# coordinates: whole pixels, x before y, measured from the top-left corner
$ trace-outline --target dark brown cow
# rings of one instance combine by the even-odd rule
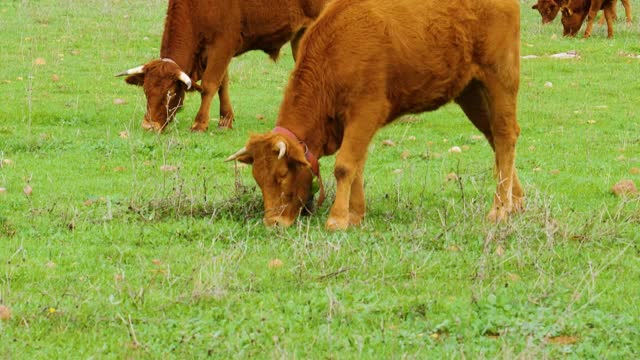
[[[594,20],[599,10],[603,10],[607,25],[608,38],[612,38],[614,34],[613,29],[613,22],[615,18],[615,8],[617,0],[568,0],[566,3],[560,6],[560,11],[562,12],[563,36],[575,36],[580,29],[586,17],[587,25],[584,34],[584,38],[589,38],[591,34]]]
[[[143,128],[162,130],[182,105],[185,91],[195,89],[201,93],[201,105],[191,129],[195,131],[205,131],[208,127],[210,106],[216,91],[220,99],[220,119],[219,126],[231,128],[234,116],[228,91],[227,67],[232,58],[250,50],[263,50],[275,61],[283,44],[290,41],[295,58],[298,42],[303,32],[319,14],[326,0],[169,0],[159,60],[154,60],[142,66],[131,69],[117,75],[129,75],[126,79],[127,83],[142,86],[147,99],[147,111],[144,117]],[[202,79],[201,86],[195,83]]]
[[[539,0],[531,8],[537,10],[540,14],[542,19],[542,23],[545,24],[552,22],[556,17],[560,10],[561,5],[566,5],[569,0]],[[626,21],[628,25],[632,23],[632,12],[630,0],[621,0],[621,1],[625,10]],[[616,10],[614,5],[613,10],[613,16],[614,20],[617,19]],[[599,24],[603,24],[605,19],[604,15],[599,21]]]
[[[461,0],[453,1],[427,0],[333,0],[302,39],[298,61],[289,81],[279,113],[276,129],[270,133],[251,136],[245,147],[227,159],[253,164],[253,176],[262,190],[265,210],[264,221],[267,225],[289,226],[312,195],[312,178],[318,174],[317,158],[338,152],[334,172],[337,181],[336,196],[325,227],[335,230],[362,223],[365,214],[363,176],[368,146],[378,129],[404,114],[434,110],[453,100],[459,104],[472,123],[484,134],[494,151],[498,186],[489,218],[497,222],[523,207],[523,192],[515,170],[515,147],[520,130],[516,119],[519,72],[520,25],[518,0]]]

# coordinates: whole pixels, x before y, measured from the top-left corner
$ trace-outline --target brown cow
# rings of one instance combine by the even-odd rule
[[[519,71],[520,25],[518,0],[459,0],[451,2],[436,0],[334,0],[308,30],[301,43],[298,61],[289,81],[279,113],[276,129],[270,133],[251,136],[245,147],[226,159],[253,164],[253,176],[262,190],[265,210],[264,221],[267,225],[290,226],[307,200],[312,196],[312,178],[318,174],[317,158],[338,152],[334,172],[337,181],[336,196],[325,227],[334,230],[360,224],[366,214],[363,175],[368,146],[378,129],[404,114],[434,110],[453,100],[459,104],[472,123],[484,134],[494,151],[498,184],[489,218],[497,222],[523,207],[523,191],[515,171],[515,146],[520,131],[516,118]]]
[[[540,14],[542,19],[542,23],[545,24],[549,23],[555,19],[560,10],[560,6],[566,4],[569,0],[538,0],[537,3],[532,6],[532,9],[537,10]],[[626,21],[628,25],[632,23],[632,12],[630,0],[621,0],[621,1],[625,10]],[[603,24],[606,17],[602,16],[599,21],[599,24]],[[614,6],[613,10],[614,20],[617,19],[616,11]]]
[[[147,99],[147,109],[143,122],[143,128],[161,130],[173,119],[175,113],[183,104],[185,91],[195,89],[201,93],[201,105],[191,129],[195,131],[205,131],[208,127],[210,106],[216,91],[220,99],[220,119],[219,126],[231,128],[234,116],[228,91],[227,67],[233,57],[251,50],[263,50],[275,61],[283,44],[290,40],[294,58],[297,51],[297,44],[303,32],[319,14],[326,0],[169,0],[159,60],[154,60],[142,66],[128,70],[117,75],[129,75],[126,79],[127,83],[142,86]],[[195,84],[197,80],[202,80],[202,86]]]
[[[566,3],[560,6],[560,11],[562,12],[563,36],[575,36],[580,29],[583,22],[587,17],[587,26],[584,33],[584,38],[589,38],[591,34],[594,20],[599,10],[603,9],[607,25],[608,38],[613,38],[613,23],[615,16],[615,8],[617,0],[568,0]]]

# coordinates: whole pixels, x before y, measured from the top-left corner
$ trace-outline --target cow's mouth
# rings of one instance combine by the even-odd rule
[[[308,216],[312,214],[314,210],[314,195],[312,192],[308,197],[302,208],[300,212],[301,216]]]

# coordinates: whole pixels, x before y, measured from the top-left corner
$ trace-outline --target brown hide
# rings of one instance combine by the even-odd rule
[[[562,13],[563,36],[575,36],[580,29],[585,19],[587,19],[587,26],[584,33],[585,38],[590,37],[594,21],[598,11],[603,10],[607,25],[608,38],[613,38],[613,22],[615,18],[615,8],[617,0],[568,0],[566,4],[561,5],[560,9]]]
[[[175,62],[155,60],[145,64],[142,72],[131,75],[126,79],[127,83],[143,86],[147,101],[147,109],[142,127],[162,130],[182,104],[186,88],[175,76],[182,70],[193,80],[193,88],[201,93],[201,105],[191,129],[195,131],[204,131],[208,128],[209,112],[213,96],[218,92],[220,99],[220,127],[231,127],[234,115],[229,95],[227,67],[232,58],[251,50],[263,50],[274,60],[278,57],[280,49],[289,40],[295,57],[298,42],[303,32],[319,14],[326,0],[169,0],[160,54],[161,59],[170,59]],[[194,83],[201,80],[201,85]]]
[[[494,150],[498,185],[489,219],[496,221],[504,219],[510,213],[523,207],[523,192],[515,170],[515,146],[520,131],[516,119],[516,108],[519,79],[520,22],[518,0],[461,0],[450,2],[435,0],[333,0],[302,39],[297,63],[287,86],[276,124],[293,132],[300,141],[275,133],[251,136],[245,148],[229,158],[253,164],[253,175],[262,190],[265,207],[264,222],[268,225],[291,225],[302,206],[311,185],[308,165],[298,159],[305,148],[317,157],[337,153],[334,175],[336,179],[336,197],[326,224],[328,229],[343,229],[361,222],[365,214],[363,175],[368,146],[378,129],[404,114],[434,110],[451,101],[457,102],[471,121],[485,136]],[[277,142],[285,142],[288,156],[278,159]]]

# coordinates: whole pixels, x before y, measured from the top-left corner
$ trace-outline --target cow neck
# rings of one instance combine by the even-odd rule
[[[184,69],[184,67],[180,66],[177,62],[170,58],[164,57],[166,58],[162,58],[161,61],[166,62],[172,63],[176,65],[181,71],[186,72]]]
[[[319,185],[320,191],[318,202],[317,206],[320,207],[324,201],[325,197],[325,193],[324,186],[322,181],[319,163],[318,158],[309,148],[307,144],[302,140],[294,133],[290,130],[284,127],[277,126],[272,130],[273,133],[285,135],[296,143],[300,144],[304,148],[304,152],[306,160],[310,163],[313,175],[317,177]]]
[[[172,60],[186,73],[191,76],[192,75],[194,56],[197,50],[197,42],[193,32],[193,24],[192,16],[193,10],[189,1],[170,0],[168,6],[163,33],[161,45],[160,56],[163,59],[167,58]]]

